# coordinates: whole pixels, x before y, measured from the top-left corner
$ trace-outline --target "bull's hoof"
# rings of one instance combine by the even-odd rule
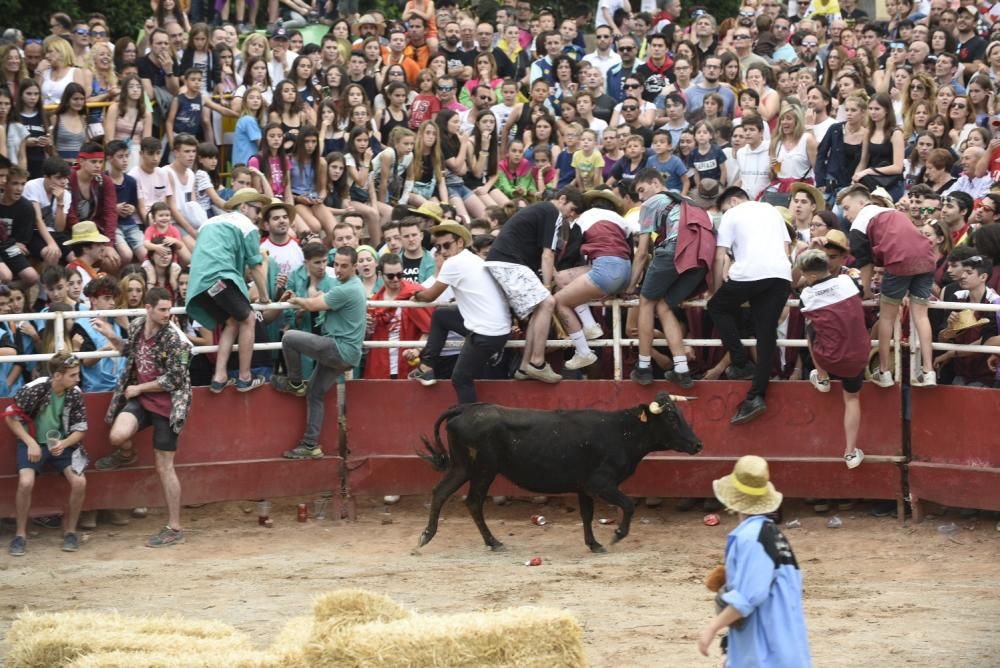
[[[597,554],[602,554],[607,553],[607,549],[603,545],[596,543],[589,546],[592,553]]]
[[[420,546],[417,546],[410,551],[411,556],[422,556],[422,553],[420,549]]]
[[[424,546],[429,543],[432,538],[425,530],[420,536],[416,550]]]
[[[506,552],[508,547],[502,543],[498,542],[490,546],[491,551],[496,552]]]
[[[612,540],[613,544],[618,542],[624,538],[626,536],[617,531],[617,529],[614,533]]]

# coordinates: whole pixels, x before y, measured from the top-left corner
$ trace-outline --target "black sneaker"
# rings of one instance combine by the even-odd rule
[[[16,536],[9,545],[9,554],[12,556],[24,556],[26,549],[26,539],[21,536]]]
[[[731,419],[731,424],[738,425],[747,423],[758,417],[766,411],[766,404],[763,397],[753,397],[755,398],[745,400],[740,404],[736,413]]]
[[[67,552],[77,552],[79,549],[79,539],[75,533],[68,533],[64,535],[62,551]]]
[[[693,387],[694,382],[690,372],[677,372],[673,370],[665,372],[665,380],[676,384],[685,389]]]
[[[633,369],[630,375],[630,380],[642,386],[647,386],[653,383],[654,379],[652,369],[651,367],[641,368],[637,366],[633,368]]]
[[[755,372],[755,366],[753,362],[748,362],[742,366],[731,365],[726,369],[725,374],[726,378],[730,380],[749,380],[753,379]]]

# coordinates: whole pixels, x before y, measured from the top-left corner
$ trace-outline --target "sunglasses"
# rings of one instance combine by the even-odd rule
[[[98,31],[92,30],[91,32],[90,30],[90,35],[96,37],[106,37],[108,33],[104,31]]]
[[[439,244],[434,244],[434,249],[438,252],[443,250],[447,251],[451,249],[455,242],[451,241],[447,241]]]
[[[642,85],[640,84],[629,84],[627,83],[623,85],[623,88],[628,89],[638,89],[642,87]]]
[[[621,111],[638,111],[638,106],[623,106]]]
[[[751,36],[747,35],[735,35],[733,40],[749,40]]]
[[[635,47],[629,46],[618,46],[618,51],[625,52],[635,51]]]
[[[440,86],[438,87],[438,91],[443,92],[450,92],[454,90],[454,86],[451,86],[447,85],[445,86]]]
[[[74,355],[71,355],[63,362],[62,367],[65,369],[69,369],[79,367],[81,363],[79,358]]]
[[[954,103],[951,105],[953,108],[962,109],[966,109],[967,107],[968,106],[964,103]]]
[[[939,209],[936,207],[920,207],[918,210],[920,214],[928,214],[936,212]]]
[[[403,272],[394,272],[390,273],[383,273],[383,278],[387,280],[398,280],[403,278],[404,276]]]
[[[90,34],[90,31],[87,29],[78,29],[74,31],[74,33],[81,36],[85,36]]]

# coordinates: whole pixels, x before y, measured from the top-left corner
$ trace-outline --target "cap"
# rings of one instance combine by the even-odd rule
[[[288,31],[283,27],[277,27],[272,33],[270,38],[273,40],[289,40]]]

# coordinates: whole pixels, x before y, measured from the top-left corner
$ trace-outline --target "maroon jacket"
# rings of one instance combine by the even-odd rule
[[[851,252],[855,257],[855,266],[862,267],[871,264],[882,267],[894,276],[907,277],[934,272],[936,268],[935,254],[931,246],[906,215],[894,210],[868,205],[861,210],[852,224],[850,234]]]
[[[117,199],[114,182],[106,174],[102,174],[91,184],[91,191],[95,200],[91,220],[97,225],[98,229],[114,243],[118,219],[117,208]],[[80,189],[78,183],[78,168],[72,170],[69,179],[69,187],[72,194],[71,205],[67,218],[66,230],[68,234],[74,225],[79,222],[78,208],[80,201]]]
[[[712,271],[716,249],[716,235],[710,216],[705,210],[692,205],[686,202],[682,202],[680,219],[678,225],[678,235],[674,261],[676,271],[679,275],[690,269],[700,267],[706,269],[705,283],[707,288],[711,290],[713,275]]]

